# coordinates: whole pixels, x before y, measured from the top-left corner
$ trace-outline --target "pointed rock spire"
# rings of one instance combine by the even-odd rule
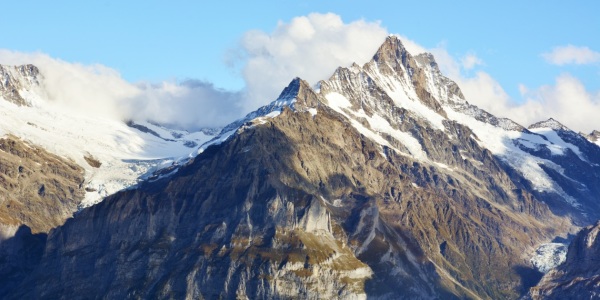
[[[296,99],[294,106],[297,110],[298,109],[313,107],[317,107],[320,102],[319,97],[306,81],[296,77],[290,83],[282,92],[279,97],[277,101],[290,101]]]
[[[386,63],[393,65],[397,63],[400,63],[406,66],[408,62],[411,55],[408,52],[398,37],[390,34],[379,48],[375,55],[374,54],[373,60],[379,65]]]

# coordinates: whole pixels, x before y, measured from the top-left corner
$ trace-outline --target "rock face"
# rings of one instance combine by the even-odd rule
[[[83,182],[83,169],[72,162],[51,154],[42,149],[28,144],[13,136],[0,137],[0,279],[0,298],[4,298],[7,292],[17,284],[38,265],[45,245],[46,233],[51,229],[63,224],[66,219],[72,216],[83,196],[84,192],[81,186]]]
[[[30,65],[12,66],[6,66],[0,65],[0,97],[3,98],[20,106],[26,106],[31,105],[21,94],[40,84],[39,83],[39,77],[40,75],[39,70],[36,66],[28,64]]]
[[[530,299],[595,299],[600,297],[600,263],[598,259],[600,256],[600,241],[599,237],[600,229],[600,221],[594,225],[581,230],[572,241],[568,249],[566,261],[561,265],[548,273],[543,277],[538,286],[532,288],[529,294]]]
[[[199,148],[199,155],[171,175],[143,183],[137,189],[119,192],[98,204],[85,209],[44,238],[33,240],[35,269],[11,283],[6,299],[36,298],[65,299],[87,295],[99,298],[248,298],[289,299],[293,298],[516,299],[528,291],[536,275],[529,262],[529,253],[539,245],[571,230],[572,222],[584,223],[600,211],[588,211],[599,199],[592,185],[600,182],[596,167],[590,166],[588,177],[575,177],[571,166],[591,165],[600,159],[595,145],[545,123],[530,130],[510,120],[498,118],[468,103],[455,83],[441,74],[431,54],[410,55],[397,37],[389,36],[369,63],[338,69],[314,91],[303,79],[294,79],[276,101],[225,127],[219,135]]]

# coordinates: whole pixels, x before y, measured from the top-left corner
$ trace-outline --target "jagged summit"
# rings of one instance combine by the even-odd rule
[[[570,131],[570,129],[565,126],[564,125],[553,118],[549,118],[548,120],[538,122],[533,124],[528,127],[528,129],[538,129],[547,128],[552,129],[557,131],[559,130]]]
[[[383,44],[380,46],[373,58],[374,61],[380,64],[385,62],[390,63],[394,63],[399,61],[405,64],[411,54],[407,51],[402,42],[397,36],[392,35],[387,37]]]
[[[0,97],[17,105],[22,106],[30,106],[31,102],[27,98],[25,94],[29,92],[31,88],[39,85],[40,73],[39,69],[35,66],[31,64],[25,64],[27,65],[13,66],[0,65]]]

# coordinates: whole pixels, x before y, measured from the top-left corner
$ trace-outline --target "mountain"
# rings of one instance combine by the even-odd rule
[[[539,285],[532,289],[528,295],[530,299],[594,299],[600,297],[600,265],[598,258],[600,255],[600,239],[598,238],[600,231],[600,222],[582,229],[574,238],[569,246],[565,262],[545,275],[540,282]]]
[[[30,95],[32,88],[39,85],[39,76],[40,78],[39,70],[36,66],[28,64],[30,65],[14,66],[6,66],[0,65],[0,97],[19,106],[31,105]]]
[[[175,166],[146,177],[133,187],[116,193],[81,211],[45,236],[36,236],[24,230],[5,242],[7,252],[20,255],[12,267],[26,271],[15,274],[0,294],[8,299],[101,297],[106,298],[259,298],[514,299],[526,294],[542,275],[530,261],[537,250],[600,218],[598,184],[600,180],[600,147],[551,119],[526,128],[509,119],[499,118],[468,103],[457,84],[441,73],[432,54],[411,55],[396,36],[389,36],[367,64],[338,68],[329,79],[319,82],[315,88],[296,77],[275,101],[228,125]],[[166,135],[149,123],[130,123],[128,128],[149,138]],[[17,249],[33,249],[22,254]],[[10,103],[12,109],[25,109]]]

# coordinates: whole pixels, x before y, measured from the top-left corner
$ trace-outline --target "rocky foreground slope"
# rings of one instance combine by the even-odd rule
[[[496,117],[468,103],[455,83],[441,74],[431,54],[410,55],[397,37],[389,36],[368,64],[341,68],[314,89],[301,79],[294,79],[275,102],[224,128],[221,134],[200,148],[196,157],[171,175],[143,182],[137,189],[119,192],[84,210],[50,233],[46,239],[36,241],[34,270],[11,283],[5,294],[8,299],[37,298],[58,299],[79,298],[294,298],[515,299],[526,293],[538,276],[528,260],[537,246],[573,230],[573,224],[588,224],[599,217],[600,148],[552,119],[526,128],[510,120]]]

